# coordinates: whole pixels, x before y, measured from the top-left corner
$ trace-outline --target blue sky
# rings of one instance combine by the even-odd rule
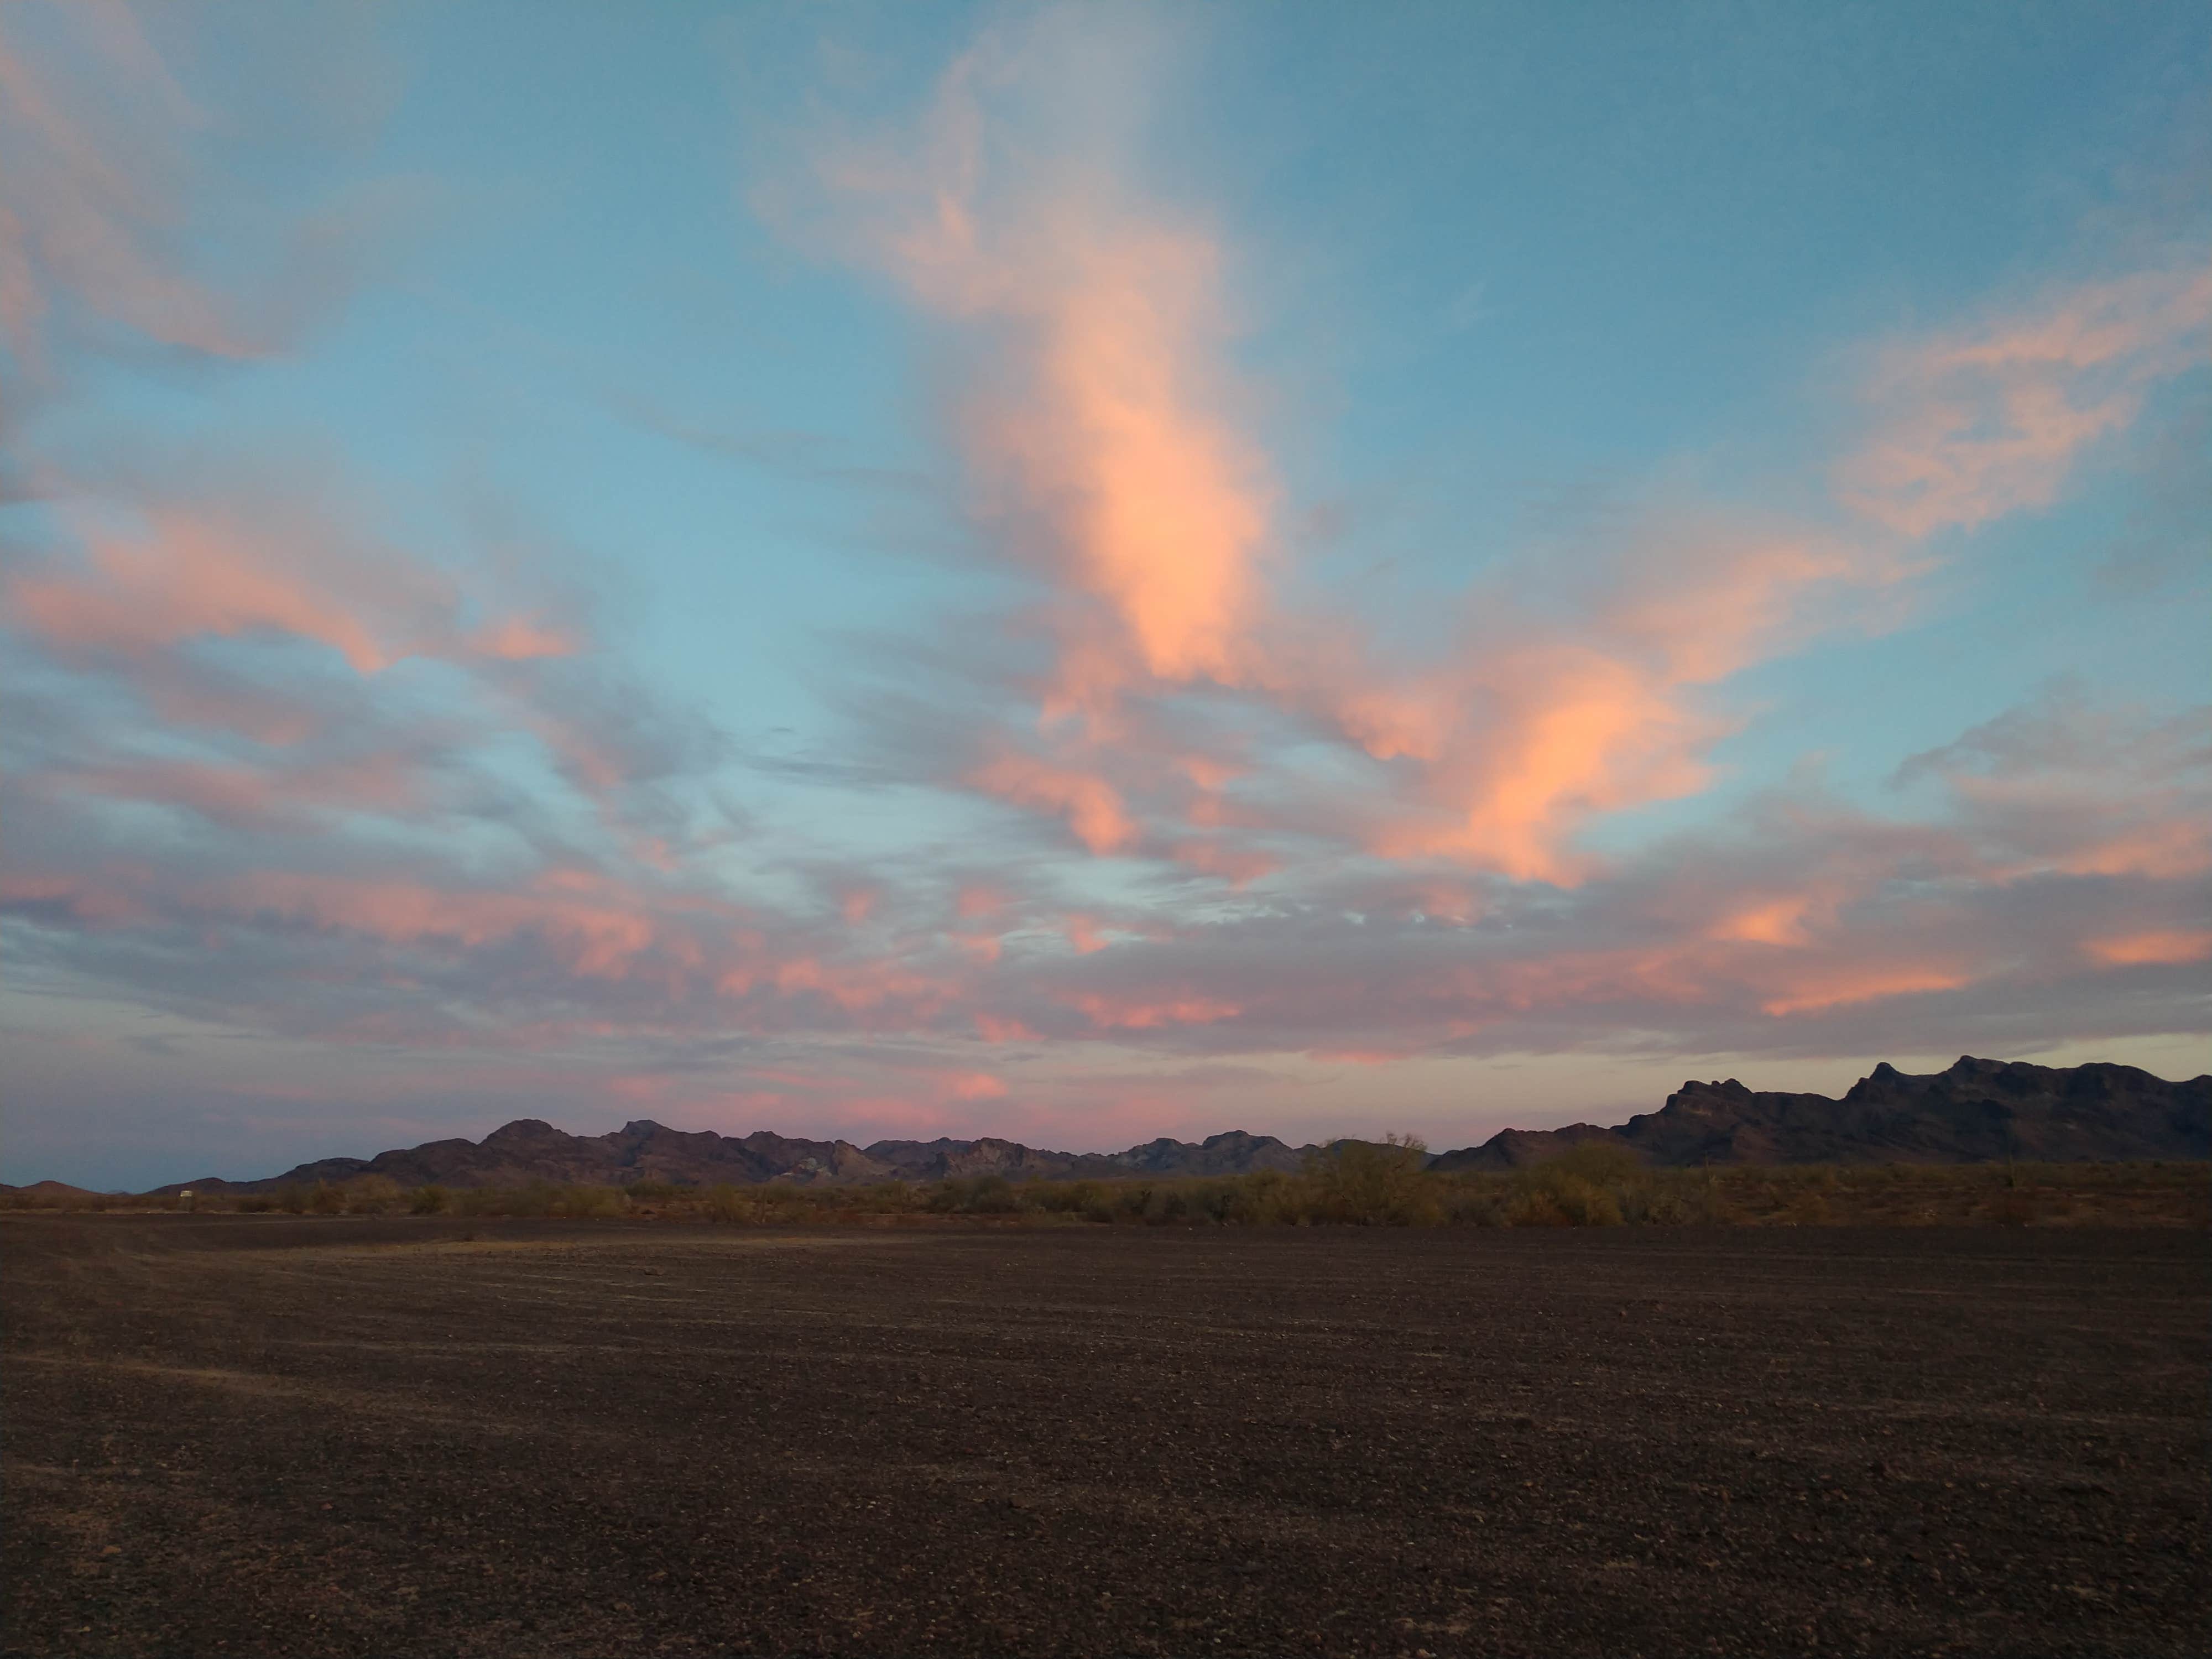
[[[1399,1127],[1456,1146],[1496,1129],[1649,1109],[1686,1074],[1835,1089],[1871,1066],[1979,1053],[2203,1069],[2212,737],[2205,667],[2212,25],[2191,5],[1881,7],[118,7],[21,4],[0,21],[0,581],[5,581],[7,1177],[139,1183],[486,1129],[512,1115],[822,1134],[996,1133],[1074,1148],[1242,1126],[1297,1137]]]

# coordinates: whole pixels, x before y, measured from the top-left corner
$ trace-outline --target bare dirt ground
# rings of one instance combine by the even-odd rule
[[[2212,1266],[2201,1233],[2073,1231],[817,1231],[795,1235],[566,1223],[94,1216],[0,1221],[6,1316],[4,1652],[38,1655],[1184,1654],[2203,1653],[2212,1623],[2206,1430]]]

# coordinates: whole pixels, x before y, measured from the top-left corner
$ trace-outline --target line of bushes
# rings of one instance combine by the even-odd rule
[[[1546,1162],[1510,1172],[1429,1171],[1419,1141],[1394,1136],[1382,1143],[1342,1140],[1312,1156],[1298,1172],[1261,1171],[1233,1176],[1015,1182],[992,1174],[924,1183],[887,1182],[867,1186],[721,1185],[698,1187],[644,1180],[621,1187],[537,1182],[506,1187],[406,1189],[375,1176],[338,1185],[295,1186],[229,1200],[237,1210],[310,1214],[383,1214],[679,1219],[739,1225],[926,1223],[934,1218],[1038,1224],[1475,1226],[1485,1227],[1714,1224],[2111,1224],[2212,1225],[2212,1166],[2199,1164],[1927,1166],[1899,1164],[1651,1170],[1619,1146],[1587,1143]]]

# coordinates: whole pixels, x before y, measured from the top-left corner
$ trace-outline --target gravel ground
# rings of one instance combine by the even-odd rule
[[[1117,1229],[721,1231],[618,1224],[88,1215],[1,1220],[6,1346],[4,1649],[17,1655],[1205,1654],[2203,1654],[2212,1634],[2207,1431],[2212,1266],[2203,1234],[2084,1230],[1264,1231]]]

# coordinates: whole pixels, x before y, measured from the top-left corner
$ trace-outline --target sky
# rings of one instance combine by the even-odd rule
[[[482,1133],[523,1115],[594,1133],[629,1121],[854,1139],[994,1134],[1074,1151],[1243,1128],[1294,1141],[1396,1129],[1439,1145],[1654,1109],[1686,1077],[1838,1092],[1881,1060],[1932,1070],[1960,1054],[2205,1071],[2212,915],[2212,14],[2197,3],[1019,6],[18,3],[0,9],[0,1177],[134,1187]]]

